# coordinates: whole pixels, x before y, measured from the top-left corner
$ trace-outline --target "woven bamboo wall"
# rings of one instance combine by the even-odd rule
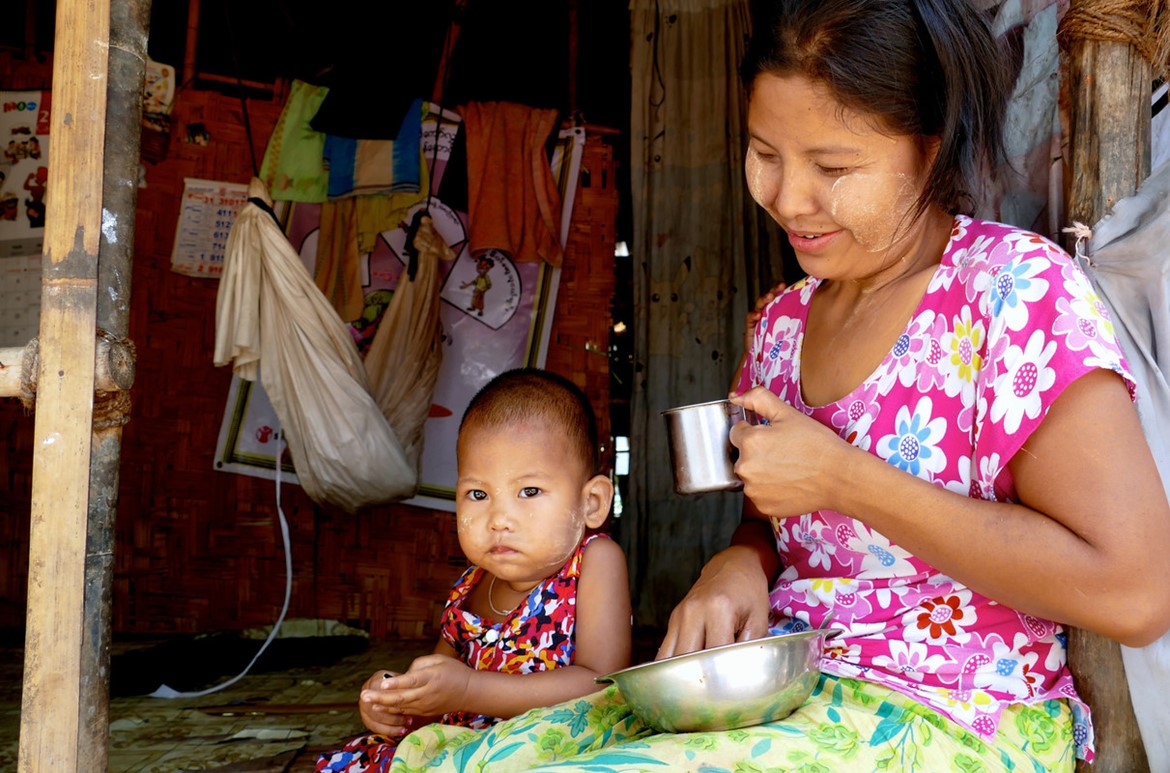
[[[131,295],[131,336],[139,350],[131,420],[125,429],[116,528],[113,627],[117,633],[189,633],[269,625],[278,617],[284,594],[285,570],[272,481],[213,471],[213,456],[231,371],[211,365],[217,282],[175,274],[169,265],[184,176],[246,183],[253,170],[239,101],[214,92],[184,91],[177,97],[173,135],[166,159],[147,167],[147,187],[140,189]],[[375,638],[430,638],[450,584],[465,565],[457,540],[453,514],[396,504],[349,515],[317,507],[296,486],[284,485],[281,504],[289,522],[294,577],[289,616],[334,619],[367,629]],[[584,161],[589,183],[579,192],[559,291],[547,366],[586,387],[608,435],[608,361],[605,355],[613,283],[613,223],[617,208],[612,152],[601,135],[588,134]],[[28,522],[33,420],[13,400],[0,403],[0,436],[7,442],[0,479],[8,488],[0,506],[0,626],[23,626],[28,558]],[[247,103],[257,160],[281,108],[278,98]],[[212,138],[206,146],[184,142],[185,126],[201,122]]]
[[[614,257],[615,227],[619,200],[611,135],[587,127],[585,147],[560,283],[546,367],[569,377],[589,395],[597,415],[599,435],[605,443],[603,465],[612,470],[613,449],[610,441],[609,368],[608,349],[612,317],[610,305],[615,291]]]

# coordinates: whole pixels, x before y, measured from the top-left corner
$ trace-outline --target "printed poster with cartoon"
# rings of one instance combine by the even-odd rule
[[[45,217],[45,199],[47,187],[50,91],[0,91],[0,257],[41,254]]]

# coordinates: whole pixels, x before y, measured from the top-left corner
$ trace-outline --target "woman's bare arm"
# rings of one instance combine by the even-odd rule
[[[937,569],[989,597],[1027,613],[1092,630],[1130,646],[1144,646],[1170,627],[1170,565],[1164,558],[1170,545],[1170,507],[1135,411],[1118,375],[1099,369],[1070,384],[1009,466],[1021,504],[983,501],[949,491],[897,469],[872,454],[841,441],[833,432],[782,403],[766,389],[753,389],[743,400],[748,407],[774,417],[770,427],[736,426],[732,438],[742,449],[737,471],[745,480],[745,493],[764,513],[784,517],[824,508],[855,516]]]

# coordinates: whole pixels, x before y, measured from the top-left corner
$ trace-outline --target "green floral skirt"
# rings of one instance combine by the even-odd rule
[[[874,683],[823,675],[812,696],[798,710],[781,721],[730,731],[670,734],[656,733],[633,716],[615,685],[577,700],[527,712],[484,731],[435,724],[423,727],[402,740],[390,770],[399,773],[436,770],[499,773],[510,771],[633,773],[637,771],[694,771],[698,773],[769,773],[783,771],[834,773],[841,771],[1026,771],[1032,773],[1074,770],[1075,760],[1072,713],[1066,701],[1052,700],[1031,706],[1015,705],[1004,714],[994,746],[907,697]]]

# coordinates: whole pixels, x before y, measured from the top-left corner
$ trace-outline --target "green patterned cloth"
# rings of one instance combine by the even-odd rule
[[[711,773],[771,773],[781,771],[836,773],[840,771],[1022,771],[1033,773],[1074,770],[1073,718],[1067,702],[1054,700],[1030,706],[1016,703],[1005,713],[993,748],[960,726],[900,694],[872,683],[823,675],[810,698],[801,708],[782,721],[731,731],[674,734],[656,733],[632,715],[616,686],[545,709],[535,709],[484,731],[440,725],[427,725],[404,738],[389,770],[400,773],[437,770],[495,773],[514,771],[625,773],[656,771]]]
[[[329,175],[323,159],[325,135],[312,129],[310,123],[328,93],[328,88],[293,79],[287,99],[267,144],[259,176],[267,185],[273,201],[289,201],[318,203],[326,201]]]

